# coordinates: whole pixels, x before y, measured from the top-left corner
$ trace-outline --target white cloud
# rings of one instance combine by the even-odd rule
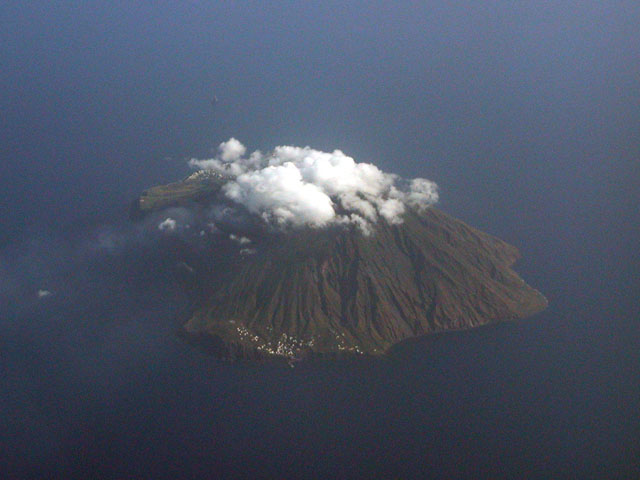
[[[162,231],[175,231],[177,224],[176,220],[175,220],[171,218],[167,218],[159,224],[158,225],[158,229]]]
[[[245,206],[249,211],[260,215],[266,220],[281,224],[323,226],[330,222],[335,216],[331,199],[316,185],[304,182],[299,169],[290,162],[283,165],[270,166],[240,175],[235,180],[226,184],[223,189],[226,195],[231,199]]]
[[[262,162],[262,154],[258,151],[251,154],[249,158],[242,158],[246,152],[246,147],[240,142],[234,138],[230,138],[227,142],[222,142],[218,148],[219,152],[217,158],[199,160],[197,159],[192,159],[188,162],[190,167],[197,169],[214,171],[223,175],[235,177],[245,172],[249,169],[255,168]]]
[[[342,207],[347,210],[357,212],[367,219],[373,221],[377,221],[377,210],[371,202],[352,192],[344,192],[339,197],[339,201]]]
[[[246,245],[252,242],[251,241],[250,239],[244,236],[239,236],[234,234],[230,234],[229,237],[231,240],[236,242],[240,244],[241,245]]]
[[[279,225],[322,227],[332,223],[354,223],[364,231],[381,218],[392,224],[400,223],[407,206],[417,209],[425,208],[438,201],[438,192],[436,183],[420,178],[413,179],[402,189],[399,176],[383,172],[373,164],[359,163],[339,150],[324,152],[307,147],[283,146],[276,147],[272,153],[265,155],[258,151],[245,158],[246,148],[238,140],[233,138],[221,144],[217,158],[202,160],[192,159],[189,163],[192,168],[212,170],[230,177],[222,190],[227,197],[268,222]]]
[[[380,215],[386,219],[389,223],[394,224],[402,223],[402,215],[405,211],[405,204],[400,200],[396,198],[389,198],[385,199],[377,200],[377,204]]]
[[[52,292],[48,290],[43,289],[39,289],[37,292],[37,297],[40,299],[45,298],[52,295]]]
[[[236,139],[232,137],[226,142],[222,142],[219,146],[220,157],[223,161],[228,162],[232,162],[236,161],[242,157],[246,152],[246,147],[240,142]]]
[[[408,204],[415,208],[421,209],[438,201],[439,197],[437,184],[429,180],[422,178],[416,178],[410,181],[410,189],[408,193],[406,193],[405,199]]]

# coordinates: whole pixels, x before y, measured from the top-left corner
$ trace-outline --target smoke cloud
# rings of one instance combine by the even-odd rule
[[[239,243],[241,245],[245,245],[251,243],[251,239],[248,238],[244,236],[239,236],[234,234],[230,234],[229,237],[232,241]]]
[[[175,231],[177,224],[176,220],[175,220],[171,218],[167,218],[158,224],[158,229],[162,231]]]
[[[245,207],[249,211],[272,225],[321,227],[333,224],[356,224],[366,233],[370,232],[372,224],[382,219],[393,224],[401,223],[407,206],[417,209],[424,209],[438,201],[438,186],[433,182],[423,178],[415,178],[408,182],[393,174],[387,173],[370,163],[359,163],[339,150],[324,152],[307,147],[278,146],[269,155],[256,151],[245,157],[247,149],[238,140],[232,138],[220,144],[218,155],[211,159],[190,159],[189,164],[193,169],[216,172],[228,179],[222,190],[228,199]]]

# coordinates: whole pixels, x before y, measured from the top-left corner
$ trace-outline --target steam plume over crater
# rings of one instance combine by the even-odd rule
[[[234,138],[220,144],[217,157],[209,159],[190,159],[189,166],[200,171],[214,172],[223,176],[227,182],[221,188],[226,198],[245,207],[248,211],[259,216],[272,225],[297,227],[302,226],[321,227],[333,224],[354,223],[367,233],[371,224],[382,218],[392,225],[402,223],[402,215],[408,205],[419,210],[438,202],[438,186],[433,182],[422,177],[407,181],[396,175],[384,172],[373,164],[358,162],[338,149],[328,153],[307,147],[279,146],[267,154],[256,151],[247,156],[245,146]]]

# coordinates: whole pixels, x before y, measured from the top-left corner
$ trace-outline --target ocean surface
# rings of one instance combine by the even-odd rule
[[[640,222],[640,7],[634,2],[599,1],[539,3],[497,1],[445,3],[327,2],[312,7],[305,2],[245,2],[233,5],[50,2],[0,5],[0,416],[0,478],[636,478],[640,477],[640,265],[638,226]],[[232,136],[252,150],[291,145],[336,149],[404,177],[427,177],[440,185],[440,209],[517,246],[523,255],[515,270],[549,299],[549,309],[527,320],[409,342],[388,358],[261,365],[224,363],[184,343],[175,334],[187,305],[186,296],[175,283],[174,259],[159,243],[142,236],[128,218],[128,205],[144,188],[187,176],[189,157],[205,158]]]

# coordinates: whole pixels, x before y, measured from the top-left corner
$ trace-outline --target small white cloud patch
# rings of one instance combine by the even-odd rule
[[[246,245],[252,242],[251,241],[250,239],[244,236],[239,236],[234,234],[230,234],[229,237],[231,240],[236,242],[240,244],[241,245]]]
[[[410,181],[410,190],[405,195],[405,201],[410,205],[416,208],[420,209],[437,202],[439,197],[438,192],[438,188],[435,183],[425,179],[420,178],[416,178]]]
[[[176,220],[175,220],[171,218],[167,218],[159,224],[158,227],[159,230],[164,231],[170,232],[176,230],[177,224]]]
[[[223,142],[219,145],[220,157],[223,161],[228,162],[234,162],[241,158],[246,152],[246,147],[240,142],[236,139],[232,137],[227,142]]]
[[[37,295],[38,299],[42,299],[48,297],[52,295],[52,292],[48,290],[43,289],[39,289],[37,292]]]

